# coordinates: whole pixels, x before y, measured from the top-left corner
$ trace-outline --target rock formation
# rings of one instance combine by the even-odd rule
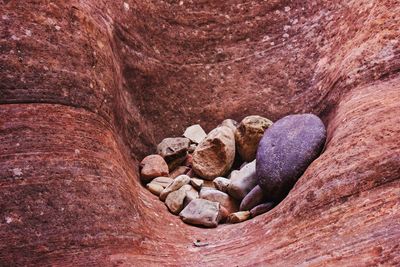
[[[0,3],[0,152],[0,265],[137,266],[301,265],[305,266],[338,265],[354,262],[364,265],[400,265],[400,212],[400,42],[400,6],[394,0],[272,1],[154,1],[107,1],[103,0],[67,1],[6,1]],[[222,226],[215,229],[202,229],[187,225],[169,213],[166,206],[140,184],[138,164],[166,136],[176,136],[185,130],[185,126],[200,122],[207,133],[225,118],[241,121],[246,115],[259,114],[274,121],[292,113],[312,113],[321,117],[327,129],[327,141],[322,155],[311,164],[284,200],[271,211],[239,224]]]

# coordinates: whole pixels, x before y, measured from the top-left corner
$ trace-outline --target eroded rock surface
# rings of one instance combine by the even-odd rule
[[[77,1],[3,1],[0,5],[1,50],[0,65],[0,204],[0,266],[38,266],[216,266],[220,265],[261,266],[342,266],[354,261],[368,266],[399,266],[400,179],[399,145],[400,123],[398,113],[400,106],[399,52],[400,6],[394,0],[353,1],[340,0],[328,1],[120,1],[88,0]],[[174,216],[139,183],[138,163],[166,136],[180,136],[188,125],[200,122],[207,132],[225,118],[239,119],[252,114],[261,114],[274,121],[292,113],[313,113],[321,117],[327,128],[327,139],[324,153],[310,165],[285,200],[272,210],[249,221],[212,229],[200,229],[183,223]],[[193,245],[196,240],[209,244],[198,248]]]

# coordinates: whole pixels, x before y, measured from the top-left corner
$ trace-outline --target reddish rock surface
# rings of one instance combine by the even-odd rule
[[[359,265],[400,265],[400,212],[400,43],[400,6],[394,0],[348,1],[284,1],[180,1],[112,1],[99,0],[71,1],[11,1],[0,3],[0,191],[0,265],[64,265],[76,266],[99,265],[163,266],[274,265],[347,265],[355,262]],[[199,122],[208,132],[226,118],[239,120],[248,115],[257,114],[275,120],[288,113],[311,112],[320,116],[327,127],[328,135],[323,154],[311,164],[284,201],[268,213],[237,225],[224,225],[214,229],[202,229],[187,225],[168,212],[166,206],[140,185],[138,163],[144,156],[155,152],[155,147],[164,137],[181,135],[186,127]],[[193,245],[198,240],[204,243],[201,247]]]

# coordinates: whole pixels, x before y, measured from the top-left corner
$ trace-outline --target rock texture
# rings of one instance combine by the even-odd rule
[[[239,170],[233,171],[230,175],[230,182],[227,188],[227,192],[233,197],[238,200],[242,200],[258,183],[258,179],[256,175],[256,160],[255,160],[245,165]]]
[[[366,266],[399,266],[400,178],[400,123],[399,119],[400,99],[399,54],[400,5],[393,0],[350,1],[344,0],[322,1],[181,1],[117,1],[91,0],[81,1],[3,1],[0,5],[0,152],[0,266],[229,266],[342,266],[351,262]],[[185,125],[200,123],[208,133],[225,118],[240,120],[244,115],[259,114],[274,121],[288,114],[306,112],[320,115],[327,127],[327,142],[323,154],[311,164],[287,197],[272,210],[249,221],[233,225],[221,225],[216,229],[200,229],[183,223],[139,183],[138,163],[166,136],[181,136]],[[193,246],[196,239],[209,244],[201,247]]]
[[[165,161],[161,156],[157,155],[149,155],[142,160],[140,164],[141,171],[140,176],[142,182],[147,183],[153,180],[154,178],[162,176],[168,176],[169,172],[167,163]]]
[[[212,180],[217,177],[222,176],[228,172],[232,166],[235,156],[235,138],[231,129],[226,126],[220,126],[211,131],[203,141],[197,147],[193,154],[193,169],[196,174],[207,180]]]

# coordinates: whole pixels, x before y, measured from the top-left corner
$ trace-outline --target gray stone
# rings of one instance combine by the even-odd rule
[[[232,171],[230,178],[230,183],[228,187],[228,194],[238,200],[242,200],[257,184],[258,180],[256,174],[256,161],[254,160],[241,168],[240,170]]]
[[[186,192],[186,196],[184,202],[184,206],[185,206],[191,202],[193,200],[199,198],[199,192],[192,186],[188,184],[181,187],[180,191],[181,190],[185,190]]]
[[[179,190],[182,186],[189,183],[191,178],[186,175],[182,175],[180,176],[179,176],[169,185],[162,191],[160,195],[160,199],[161,201],[165,201],[166,198],[171,192]]]
[[[228,172],[233,163],[235,155],[235,141],[233,132],[227,126],[223,126],[213,129],[202,142],[197,147],[193,154],[193,169],[195,173],[204,179],[211,180],[219,176],[222,176]]]
[[[206,133],[198,123],[187,128],[184,133],[183,136],[187,138],[194,143],[195,143],[199,144],[200,142],[204,140],[204,139],[207,135]]]
[[[214,202],[199,198],[192,201],[181,211],[179,215],[184,222],[189,224],[198,225],[206,227],[217,227],[218,223],[220,219],[220,203]]]
[[[190,139],[182,137],[177,137],[175,138],[167,138],[163,139],[161,143],[157,146],[157,153],[162,156],[167,163],[169,167],[170,172],[171,171],[181,164],[185,160],[190,143]]]
[[[257,185],[245,196],[240,205],[240,209],[241,211],[250,210],[256,206],[266,201],[266,196],[263,191],[259,185]]]
[[[312,114],[299,114],[295,115],[290,115],[283,118],[274,123],[265,133],[260,142],[257,154],[257,161],[256,168],[260,186],[264,191],[268,197],[275,201],[279,201],[285,197],[313,160],[317,158],[321,151],[324,145],[326,137],[326,130],[324,125],[318,117]]]
[[[274,203],[270,202],[266,202],[268,203],[263,203],[256,206],[250,210],[251,217],[253,217],[253,218],[259,215],[267,212],[273,208],[274,207]]]
[[[227,193],[228,187],[231,181],[229,179],[222,177],[218,177],[213,180],[213,183],[216,189],[218,189],[220,191]]]
[[[256,156],[258,145],[263,135],[265,130],[274,123],[270,120],[260,116],[248,116],[243,119],[237,128],[235,132],[235,139],[238,153],[243,160],[248,162],[254,160]]]
[[[231,197],[227,194],[218,190],[210,188],[202,188],[199,195],[200,198],[219,203],[228,210],[229,213],[232,213],[238,211],[238,205],[236,201]]]

